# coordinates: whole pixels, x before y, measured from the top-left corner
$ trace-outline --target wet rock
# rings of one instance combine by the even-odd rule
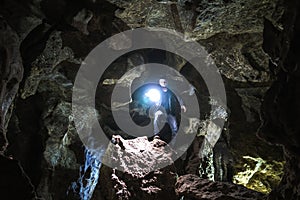
[[[96,191],[95,189],[98,183],[99,178],[100,174],[100,169],[102,164],[98,154],[92,154],[89,150],[85,149],[85,159],[84,164],[80,166],[80,172],[79,177],[77,181],[72,183],[68,190],[68,199],[90,199],[92,198],[98,200],[103,199],[103,195],[100,192],[99,187]]]
[[[153,141],[149,142],[147,138],[143,137],[131,140],[124,140],[119,136],[114,136],[114,139],[119,142],[115,145],[111,143],[108,149],[109,154],[103,158],[106,159],[111,159],[112,164],[119,166],[115,169],[105,166],[102,167],[100,177],[100,188],[106,199],[160,199],[176,199],[174,187],[176,180],[175,169],[171,155],[165,154],[165,148],[170,148],[166,143],[158,139],[154,139]],[[167,167],[161,168],[157,167],[161,165],[167,165]],[[121,165],[118,164],[124,163]]]
[[[263,199],[263,194],[248,189],[244,187],[224,182],[213,182],[206,179],[202,179],[194,175],[188,174],[189,175],[180,176],[176,183],[176,192],[178,196],[184,199],[191,200],[216,200],[220,199],[241,200],[254,200]]]
[[[260,191],[257,186],[257,191],[262,192],[262,187],[265,192],[275,188],[279,183],[283,174],[279,171],[283,168],[278,168],[273,170],[269,170],[266,166],[271,166],[273,162],[284,163],[283,153],[281,148],[277,146],[272,146],[263,142],[256,136],[257,130],[260,125],[258,120],[260,116],[254,109],[251,112],[255,120],[250,123],[243,123],[246,119],[246,113],[240,116],[245,116],[245,118],[240,120],[244,121],[243,122],[233,119],[234,121],[229,123],[235,123],[230,125],[229,129],[231,134],[233,135],[229,135],[229,150],[232,155],[232,162],[231,162],[233,169],[232,175],[235,176],[240,172],[247,171],[240,166],[253,166],[249,167],[254,171],[256,165],[249,165],[249,161],[243,158],[248,156],[256,158],[260,158],[265,161],[266,161],[267,165],[261,165],[264,167],[259,167],[256,173],[260,176],[252,176],[250,185],[244,185],[252,190],[257,185],[261,186]],[[247,179],[248,174],[242,174],[242,179]],[[277,174],[275,178],[269,176],[268,178],[267,174]],[[237,111],[233,111],[232,115]],[[253,160],[251,163],[254,164]]]
[[[293,154],[286,150],[285,151],[285,156],[286,162],[284,168],[284,172],[283,176],[279,185],[272,190],[267,199],[270,200],[291,199],[299,199],[299,179],[298,177],[300,176],[299,171],[300,166],[299,165],[299,158]]]

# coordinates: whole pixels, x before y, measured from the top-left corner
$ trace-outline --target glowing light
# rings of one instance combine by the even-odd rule
[[[153,102],[159,102],[161,97],[160,92],[156,89],[150,89],[145,95]]]

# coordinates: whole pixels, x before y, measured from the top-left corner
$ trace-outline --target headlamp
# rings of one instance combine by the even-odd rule
[[[160,91],[156,89],[153,89],[153,88],[149,90],[145,93],[146,98],[147,97],[148,97],[150,101],[157,103],[160,101],[161,97]]]

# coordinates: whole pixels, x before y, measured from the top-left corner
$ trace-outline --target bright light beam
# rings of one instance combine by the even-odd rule
[[[161,97],[160,92],[156,89],[151,89],[144,95],[147,97],[153,102],[158,103],[160,101]]]

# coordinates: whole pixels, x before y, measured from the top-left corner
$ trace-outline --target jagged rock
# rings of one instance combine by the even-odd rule
[[[242,186],[239,186],[231,183],[221,182],[215,182],[200,178],[195,175],[187,174],[189,175],[180,176],[176,183],[176,192],[178,196],[186,200],[219,200],[223,199],[238,200],[254,200],[263,199],[263,194],[250,190]]]
[[[79,30],[83,33],[87,35],[89,34],[88,29],[87,31],[87,26],[89,22],[92,18],[93,17],[93,13],[89,10],[85,9],[82,9],[81,11],[77,13],[75,17],[73,18],[72,25],[73,26]]]
[[[8,123],[10,119],[12,111],[13,102],[18,91],[19,87],[19,83],[21,82],[23,75],[23,66],[19,49],[20,45],[19,37],[13,29],[8,25],[7,21],[0,16],[0,70],[0,132],[0,153],[2,153],[6,148],[8,144],[7,135],[6,136]]]
[[[39,3],[38,1],[34,1],[30,4],[27,7],[25,4],[21,4],[16,1],[9,1],[5,0],[1,2],[1,7],[4,9],[1,9],[0,14],[7,19],[7,20],[11,27],[15,30],[18,35],[20,39],[20,41],[23,41],[30,33],[32,31],[41,24],[42,24],[42,21],[43,15],[39,8]]]
[[[247,122],[252,123],[259,120],[257,120],[260,116],[260,109],[264,93],[270,88],[266,87],[260,87],[262,88],[256,87],[258,88],[236,88],[237,94],[241,97],[242,103],[242,107],[244,111],[246,119]]]
[[[62,167],[69,169],[76,169],[80,166],[77,163],[76,157],[73,151],[70,150],[67,145],[63,144],[60,139],[53,138],[49,138],[51,139],[48,139],[46,144],[46,148],[44,152],[44,157],[48,164],[51,168]]]
[[[47,78],[48,75],[54,72],[55,67],[63,61],[68,60],[72,60],[74,57],[73,52],[70,48],[66,47],[63,47],[63,45],[61,37],[61,32],[57,31],[51,34],[44,50],[42,54],[31,64],[32,66],[29,77],[27,77],[21,96],[24,99],[30,96],[35,94],[39,85],[40,81]]]
[[[277,11],[276,16],[272,16],[276,7],[277,0],[265,1],[255,2],[257,1],[248,1],[246,2],[237,0],[233,1],[223,1],[222,0],[212,2],[206,1],[202,1],[198,4],[197,11],[200,13],[197,17],[194,31],[189,34],[198,39],[206,48],[210,52],[222,74],[229,79],[240,82],[267,82],[270,80],[270,76],[268,66],[268,58],[261,48],[262,40],[263,21],[264,17],[272,18],[276,22],[282,12],[279,8]]]
[[[175,169],[171,155],[165,154],[165,148],[170,148],[167,144],[159,139],[155,139],[149,143],[147,137],[143,137],[130,140],[125,140],[118,136],[114,136],[114,140],[118,140],[118,144],[115,145],[111,143],[107,152],[110,152],[103,159],[111,159],[112,164],[117,164],[124,163],[117,167],[119,170],[104,166],[102,167],[100,177],[100,188],[106,200],[107,199],[112,199],[124,200],[128,199],[132,200],[147,199],[176,199],[174,187],[176,180]],[[161,165],[168,166],[161,169],[157,167]]]
[[[43,166],[40,179],[41,183],[37,187],[38,194],[45,199],[54,199],[61,198],[65,199],[67,196],[68,187],[71,187],[71,182],[76,181],[76,179],[82,158],[80,152],[82,144],[75,129],[72,114],[71,103],[65,102],[64,101],[57,103],[59,97],[51,97],[51,94],[56,91],[56,87],[49,93],[50,98],[46,100],[44,112],[42,115],[44,122],[43,127],[45,127],[45,132],[42,132],[47,138],[44,143],[42,166]],[[62,84],[57,88],[64,88]],[[59,179],[65,180],[63,182]],[[54,187],[60,187],[58,189]],[[68,175],[72,174],[72,176]]]
[[[238,82],[268,83],[270,80],[270,73],[268,67],[268,57],[263,51],[261,46],[262,42],[262,32],[248,34],[232,35],[226,33],[222,33],[215,35],[210,38],[199,41],[208,51],[210,53],[222,75],[231,80]]]
[[[273,160],[264,160],[261,158],[255,158],[248,156],[243,156],[244,161],[239,163],[236,167],[236,174],[233,178],[233,183],[239,184],[256,191],[267,194],[271,192],[271,190],[277,186],[281,180],[283,173],[284,162],[277,161]]]
[[[182,2],[149,0],[145,1],[118,1],[110,0],[110,2],[122,8],[116,12],[116,16],[123,20],[130,28],[145,27],[168,28],[185,34],[186,40],[196,40],[201,42],[209,52],[214,59],[221,73],[231,80],[243,82],[266,82],[270,79],[268,67],[268,59],[261,47],[262,41],[263,21],[264,17],[272,19],[275,23],[279,19],[282,13],[281,7],[276,5],[278,0],[257,1],[253,0],[245,2],[240,0],[230,1],[223,1],[223,0],[211,2],[207,1],[191,1],[189,6]]]
[[[140,1],[136,0],[130,1],[117,1],[111,0],[110,2],[115,4],[122,8],[125,8],[125,10],[119,10],[116,12],[116,16],[122,19],[129,27],[134,28],[147,26],[152,27],[159,27],[164,28],[175,29],[175,22],[172,17],[172,13],[171,6],[167,4],[162,4],[157,1],[153,0]]]
[[[62,138],[67,131],[68,131],[68,127],[70,123],[70,119],[69,119],[72,113],[71,112],[71,103],[66,102],[62,102],[56,105],[49,105],[51,106],[47,113],[44,114],[44,119],[45,127],[47,128],[47,132],[50,137],[58,138]],[[56,106],[55,107],[51,109],[52,106]]]
[[[135,0],[123,1],[109,0],[114,6],[105,1],[91,0],[70,1],[66,0],[37,0],[29,1],[5,0],[0,2],[1,7],[0,12],[22,41],[21,49],[23,62],[26,70],[23,91],[13,90],[11,98],[18,92],[22,95],[17,99],[17,107],[12,107],[13,97],[4,107],[0,98],[1,108],[9,111],[5,118],[5,125],[9,122],[9,112],[14,112],[10,125],[9,139],[11,143],[10,150],[14,158],[19,160],[26,172],[30,170],[30,177],[40,196],[50,200],[65,199],[67,189],[78,176],[78,165],[84,159],[82,144],[75,135],[76,132],[71,117],[70,108],[72,83],[82,59],[100,42],[114,33],[135,27],[156,27],[169,28],[185,34],[187,40],[196,39],[204,46],[214,59],[225,81],[228,97],[229,125],[214,148],[209,150],[213,155],[209,161],[211,166],[215,166],[220,178],[226,171],[226,167],[234,164],[227,162],[229,153],[233,154],[233,163],[243,161],[241,156],[269,157],[270,160],[281,159],[281,152],[266,145],[262,145],[254,135],[261,121],[258,114],[259,104],[266,91],[252,92],[270,86],[273,72],[280,77],[268,93],[265,103],[266,129],[271,132],[263,137],[269,142],[284,145],[287,162],[286,171],[280,186],[272,192],[270,198],[275,199],[299,199],[299,136],[299,105],[298,101],[299,91],[299,42],[296,35],[299,31],[299,2],[291,0],[286,2],[290,6],[286,10],[285,17],[281,19],[282,11],[282,2],[277,0],[266,0],[262,1],[220,0],[215,1],[199,0],[161,1],[151,0],[141,1]],[[96,199],[101,199],[101,192],[112,198],[144,198],[161,197],[168,199],[170,194],[176,198],[172,189],[174,175],[165,170],[162,174],[151,174],[143,178],[133,178],[134,167],[132,164],[128,174],[102,167],[106,182],[100,182],[101,188],[96,191]],[[197,73],[186,66],[185,60],[169,54],[162,58],[149,59],[134,53],[133,57],[122,58],[129,61],[121,66],[121,62],[114,63],[110,70],[109,84],[114,83],[123,75],[125,71],[148,61],[167,60],[167,64],[184,73],[199,91],[201,97],[208,96]],[[110,94],[115,84],[103,86],[103,90],[99,93],[101,101],[96,102],[102,122],[106,125],[105,130],[110,130],[109,134],[118,132],[110,114]],[[199,173],[201,144],[201,139],[197,137],[183,166],[188,173]],[[268,58],[261,48],[262,40],[263,18],[268,18],[265,24],[264,48],[273,59],[268,69]],[[95,108],[87,108],[78,113],[82,116],[82,127],[91,119],[89,114]],[[5,33],[0,38],[11,45],[18,43],[13,40],[5,40],[10,35]],[[148,177],[158,177],[158,182],[162,183],[165,175],[167,185],[159,184]],[[15,87],[23,75],[18,74],[16,81],[11,81]],[[18,54],[16,63],[20,63],[21,58]],[[11,46],[18,52],[20,47]],[[4,59],[0,59],[2,69]],[[12,70],[9,75],[16,75]],[[214,189],[220,189],[212,184]]]
[[[275,10],[277,1],[271,0],[259,1],[251,0],[246,2],[239,0],[234,0],[230,1],[220,0],[211,2],[211,1],[204,0],[200,1],[196,8],[199,13],[195,24],[195,28],[193,34],[198,38],[207,38],[218,33],[226,32],[227,33],[236,35],[237,34],[262,32],[263,28],[263,16],[268,16],[272,15],[274,10]],[[280,16],[280,13],[277,14]]]
[[[295,0],[282,2],[285,7],[285,11],[281,21],[281,27],[268,20],[265,21],[264,40],[263,46],[265,50],[271,57],[270,66],[271,70],[276,74],[276,80],[272,85],[265,97],[262,109],[264,123],[260,132],[259,136],[269,143],[283,146],[286,163],[283,177],[281,182],[278,187],[271,192],[269,199],[273,200],[286,199],[300,199],[300,165],[299,167],[300,160],[299,156],[300,146],[300,139],[299,134],[300,128],[299,124],[300,118],[300,79],[299,81],[300,73],[300,48],[299,50],[300,42],[299,38],[300,28],[300,17],[299,13],[300,9],[300,2]]]

